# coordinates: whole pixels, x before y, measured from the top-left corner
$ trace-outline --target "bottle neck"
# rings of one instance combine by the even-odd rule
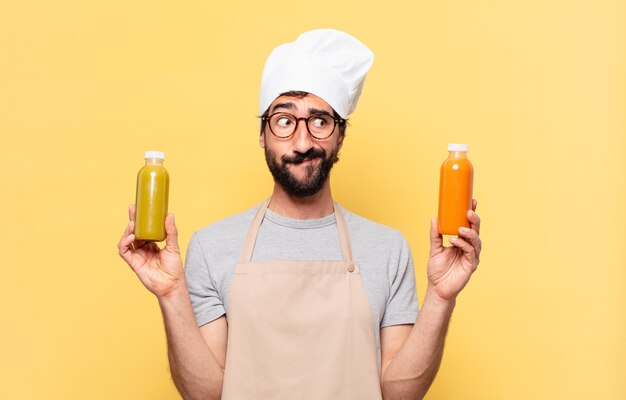
[[[157,158],[146,158],[145,161],[145,165],[163,165],[163,159]]]
[[[449,151],[449,157],[447,158],[456,159],[467,159],[467,152],[461,151]]]

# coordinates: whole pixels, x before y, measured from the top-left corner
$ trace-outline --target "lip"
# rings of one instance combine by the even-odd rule
[[[307,164],[312,162],[318,159],[319,158],[314,158],[312,159],[308,159],[301,162],[297,164],[292,163],[290,164],[298,165]]]

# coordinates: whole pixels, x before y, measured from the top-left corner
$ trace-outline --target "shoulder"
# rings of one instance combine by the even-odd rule
[[[383,247],[389,249],[399,249],[407,244],[406,240],[404,236],[399,230],[369,219],[348,210],[340,205],[339,207],[349,229],[351,238],[354,242],[364,238],[371,245],[378,247]]]
[[[261,204],[260,203],[241,212],[229,216],[205,226],[195,231],[193,235],[195,239],[200,243],[203,248],[218,248],[223,245],[234,242],[239,242],[244,238],[250,224]]]

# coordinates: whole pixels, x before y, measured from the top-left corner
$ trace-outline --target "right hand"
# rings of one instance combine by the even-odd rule
[[[129,223],[118,244],[119,254],[133,270],[147,289],[159,298],[166,297],[176,290],[185,286],[185,281],[183,265],[177,240],[178,234],[173,214],[169,213],[165,219],[166,239],[166,246],[162,249],[155,243],[135,239],[134,230],[135,204],[130,204],[129,209]]]

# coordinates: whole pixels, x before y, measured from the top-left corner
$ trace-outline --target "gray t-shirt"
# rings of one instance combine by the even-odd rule
[[[399,231],[371,221],[350,212],[336,204],[344,217],[349,233],[354,261],[359,262],[361,277],[370,306],[375,336],[379,372],[381,365],[380,342],[380,328],[400,324],[414,323],[418,313],[418,306],[412,255],[407,241]],[[233,215],[196,231],[190,240],[185,261],[185,273],[193,308],[199,327],[228,313],[230,288],[236,264],[239,258],[249,226],[260,204],[241,213]],[[268,209],[259,230],[252,257],[253,262],[283,259],[315,259],[342,260],[342,254],[335,214],[316,219],[292,219],[277,214]]]

